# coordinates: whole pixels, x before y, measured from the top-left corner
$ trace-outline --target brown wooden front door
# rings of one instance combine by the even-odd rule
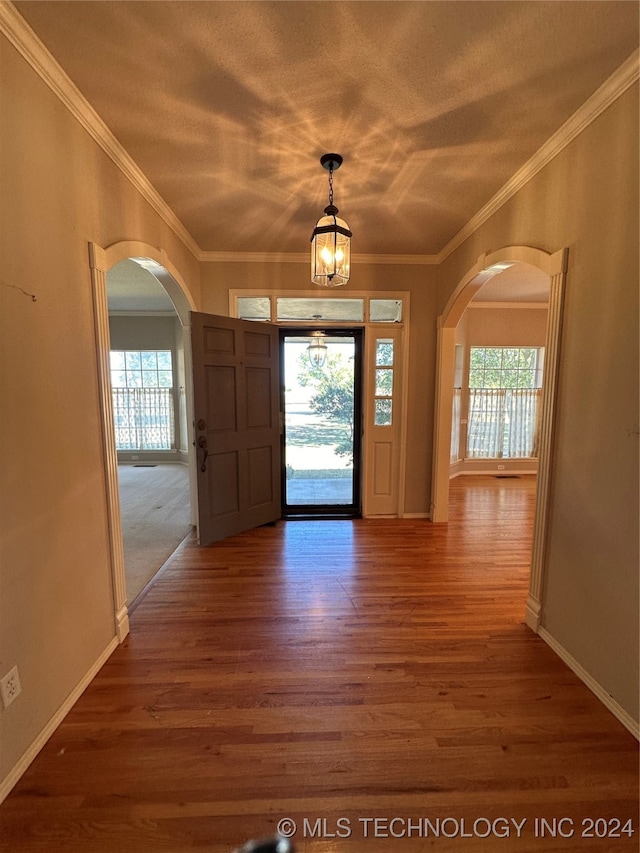
[[[277,326],[193,312],[191,320],[198,497],[198,534],[201,546],[280,518],[279,350]]]

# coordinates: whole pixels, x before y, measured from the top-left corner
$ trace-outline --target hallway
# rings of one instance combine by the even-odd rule
[[[192,540],[183,545],[132,615],[130,637],[117,649],[0,809],[0,850],[55,853],[180,853],[196,848],[213,853],[227,853],[248,839],[271,835],[284,817],[297,823],[297,853],[396,853],[423,850],[612,853],[637,850],[637,836],[582,837],[584,819],[631,820],[638,833],[638,743],[537,635],[524,626],[535,487],[535,478],[467,477],[452,481],[449,525],[413,520],[293,521],[257,529],[200,550]],[[572,820],[573,838],[536,837],[535,818]],[[480,837],[488,824],[473,821],[501,819],[521,824],[520,838],[511,822],[509,838]],[[425,819],[444,821],[458,839],[422,835]],[[397,817],[396,830],[406,833],[393,838],[388,821]],[[407,819],[422,827],[407,837]],[[318,817],[322,836],[309,837]]]

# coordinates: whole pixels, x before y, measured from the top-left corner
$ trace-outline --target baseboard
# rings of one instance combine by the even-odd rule
[[[116,632],[119,643],[122,643],[129,633],[129,615],[126,603],[115,613],[116,625]]]
[[[538,634],[563,661],[583,682],[635,738],[640,740],[640,724],[631,717],[613,698],[545,629],[542,627],[538,629]]]
[[[396,518],[405,519],[423,519],[430,520],[431,516],[430,513],[407,513],[406,512],[399,514],[364,514],[362,518],[371,519],[392,519]]]
[[[540,629],[541,609],[541,603],[531,594],[529,594],[527,601],[525,613],[525,623],[530,629],[536,633],[539,633]]]
[[[462,459],[459,459],[454,462],[450,463],[450,480],[460,475],[463,471],[463,464],[464,464]]]
[[[165,465],[188,465],[188,455],[179,453],[173,454],[170,457],[162,457],[157,454],[150,453],[147,457],[140,455],[132,459],[130,454],[125,455],[119,452],[117,459],[119,465],[135,467],[139,467]]]
[[[362,516],[363,519],[396,519],[400,517],[397,513],[364,513],[363,511]]]
[[[463,470],[456,471],[451,474],[449,479],[451,480],[461,476],[487,476],[508,478],[513,477],[536,476],[537,472],[535,469],[497,469],[475,470]]]
[[[60,724],[118,645],[118,640],[115,636],[64,702],[9,773],[0,783],[0,804],[3,802]]]

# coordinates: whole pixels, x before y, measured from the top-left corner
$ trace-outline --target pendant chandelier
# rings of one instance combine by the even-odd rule
[[[338,209],[333,203],[333,173],[343,162],[342,156],[334,153],[322,155],[320,164],[329,171],[329,204],[324,210],[324,215],[318,221],[313,231],[311,239],[311,279],[313,283],[325,287],[336,287],[345,285],[349,281],[350,271],[350,242],[352,234],[344,220],[338,217]]]
[[[328,349],[324,341],[323,333],[319,331],[312,332],[312,340],[307,349],[308,358],[312,367],[318,368],[322,368],[325,363]]]

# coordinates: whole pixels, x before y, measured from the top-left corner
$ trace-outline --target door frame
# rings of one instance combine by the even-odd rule
[[[351,328],[362,327],[365,331],[365,344],[362,363],[363,375],[363,420],[361,497],[363,517],[429,518],[429,513],[406,513],[405,508],[406,463],[408,426],[408,385],[411,317],[411,292],[390,290],[347,290],[336,293],[331,291],[330,299],[361,299],[364,303],[363,321],[349,320],[327,322],[327,328]],[[373,366],[368,341],[373,341],[377,333],[380,337],[393,336],[400,346],[401,357],[398,374],[400,395],[398,401],[398,428],[390,444],[394,465],[398,467],[394,482],[393,506],[390,510],[387,505],[381,510],[376,504],[376,496],[373,492],[374,484],[374,451],[371,426],[372,410]],[[324,320],[311,318],[295,321],[278,319],[277,300],[282,296],[321,301],[328,296],[324,288],[284,290],[269,288],[229,288],[228,293],[228,310],[231,317],[239,317],[238,298],[259,297],[268,299],[270,304],[269,317],[261,318],[284,328],[291,327],[315,329]],[[372,320],[370,301],[380,299],[402,301],[402,319],[394,322]]]
[[[308,337],[311,342],[313,333],[321,330],[307,324],[306,326],[279,326],[280,348],[280,408],[282,421],[281,438],[281,491],[282,517],[286,519],[307,517],[338,518],[358,518],[362,516],[364,458],[363,457],[363,412],[364,390],[365,325],[352,326],[324,324],[321,331],[327,337],[353,337],[356,356],[354,363],[354,414],[353,435],[354,457],[358,461],[353,470],[353,492],[354,500],[349,512],[340,512],[336,505],[325,504],[311,505],[301,505],[302,511],[298,513],[288,511],[292,505],[286,505],[286,436],[285,415],[284,346],[285,338],[289,336]]]
[[[193,424],[193,399],[189,313],[197,308],[183,278],[163,250],[138,241],[121,241],[105,247],[89,242],[89,259],[93,298],[99,399],[101,418],[103,460],[113,596],[115,632],[119,642],[123,642],[129,632],[129,619],[126,598],[126,585],[116,446],[110,374],[110,338],[107,293],[107,271],[121,261],[127,259],[134,260],[154,275],[172,300],[180,321],[184,339],[187,425]],[[191,440],[188,440],[188,462],[190,482],[192,517],[196,509],[195,485],[195,455]]]
[[[550,277],[550,288],[540,426],[540,440],[529,592],[525,614],[525,623],[537,633],[540,627],[544,581],[544,566],[551,487],[555,409],[557,395],[562,315],[569,249],[563,248],[553,253],[526,246],[509,246],[482,256],[461,280],[449,299],[443,312],[438,318],[432,488],[431,499],[431,520],[436,523],[448,521],[450,450],[455,359],[455,345],[456,327],[466,308],[483,284],[507,267],[517,263],[525,263],[544,271]]]

